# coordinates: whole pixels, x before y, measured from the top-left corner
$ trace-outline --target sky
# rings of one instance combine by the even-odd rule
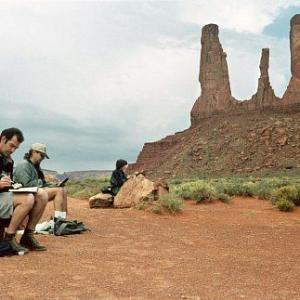
[[[270,47],[270,80],[277,96],[282,96],[290,79],[289,23],[291,17],[300,12],[300,0],[262,0],[134,1],[65,1],[45,0],[27,1],[1,0],[0,5],[0,78],[1,128],[18,127],[24,132],[25,141],[14,155],[15,162],[19,162],[32,143],[39,142],[46,144],[50,159],[42,163],[44,168],[58,171],[93,170],[113,169],[117,159],[122,158],[130,162],[135,161],[145,142],[152,142],[190,127],[190,110],[201,92],[198,80],[199,68],[201,27],[209,23],[219,24],[221,44],[227,55],[232,94],[239,100],[248,99],[256,92],[261,48]]]

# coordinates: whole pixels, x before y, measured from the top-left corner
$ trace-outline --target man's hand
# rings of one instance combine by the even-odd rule
[[[7,176],[3,176],[0,180],[0,190],[6,188],[11,187],[12,183],[10,177]]]

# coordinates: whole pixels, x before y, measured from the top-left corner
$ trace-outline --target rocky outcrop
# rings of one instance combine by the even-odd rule
[[[150,166],[156,167],[163,162],[166,158],[168,154],[169,149],[173,147],[173,146],[177,144],[178,140],[176,139],[171,138],[171,139],[166,138],[158,142],[149,143],[145,143],[142,150],[139,155],[135,164],[130,166],[129,172],[136,169],[141,170],[146,170],[147,172],[147,166],[152,165]],[[138,166],[138,168],[135,167]]]
[[[300,110],[300,15],[295,15],[291,20],[290,40],[291,58],[291,66],[292,76],[289,85],[282,99],[276,97],[270,83],[268,70],[269,68],[269,48],[263,48],[260,63],[260,77],[258,81],[258,87],[257,91],[250,100],[240,101],[235,100],[231,95],[226,56],[219,41],[218,34],[218,25],[211,24],[204,26],[202,32],[201,45],[200,74],[199,78],[201,86],[201,95],[196,101],[191,111],[191,126],[198,124],[204,118],[219,114],[242,114],[251,111],[277,110],[284,110],[291,111]]]
[[[291,61],[291,70],[292,76],[290,82],[286,91],[283,96],[283,101],[285,105],[297,103],[298,105],[300,102],[300,13],[292,18],[290,23],[291,27],[290,32],[290,39]]]
[[[213,113],[216,112],[229,110],[235,101],[231,95],[231,91],[230,86],[228,70],[226,55],[219,40],[219,30],[217,25],[213,24],[210,24],[203,27],[202,31],[201,44],[202,48],[201,48],[200,71],[199,79],[201,86],[202,94],[196,101],[192,109],[191,114],[192,124],[197,120],[199,115],[204,116],[208,116]]]
[[[254,102],[254,107],[258,109],[262,109],[276,105],[277,105],[278,99],[275,95],[270,83],[268,70],[269,68],[269,49],[265,47],[262,51],[260,63],[260,77],[258,81],[258,86],[256,94],[255,94],[250,101]]]
[[[291,20],[290,38],[291,60],[291,70],[292,76],[286,92],[281,99],[276,97],[269,78],[269,68],[270,50],[266,48],[262,49],[260,63],[260,74],[256,93],[248,100],[238,101],[231,94],[226,56],[218,37],[218,25],[210,24],[203,27],[201,41],[201,51],[199,79],[201,87],[201,95],[196,101],[191,111],[191,127],[182,132],[152,143],[146,143],[131,171],[148,170],[152,178],[163,178],[182,175],[190,177],[194,175],[231,172],[251,172],[266,168],[281,168],[287,165],[300,166],[300,151],[300,139],[298,121],[300,113],[300,14],[294,16]],[[261,136],[255,129],[265,127],[266,124],[268,128]],[[275,128],[273,123],[278,123],[280,119],[285,128]]]

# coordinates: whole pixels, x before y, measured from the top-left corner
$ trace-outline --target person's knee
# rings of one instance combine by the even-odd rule
[[[37,200],[38,201],[39,201],[46,205],[48,201],[48,194],[45,190],[41,189],[39,189],[36,196]]]
[[[27,208],[31,210],[33,207],[35,203],[35,199],[33,194],[30,194],[26,195],[22,201],[22,205]]]

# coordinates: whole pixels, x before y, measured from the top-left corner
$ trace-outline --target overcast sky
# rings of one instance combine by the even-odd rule
[[[113,169],[115,160],[121,157],[133,163],[144,143],[157,140],[190,126],[189,114],[195,100],[200,94],[200,86],[198,81],[201,27],[208,23],[217,23],[220,28],[220,38],[224,49],[227,53],[232,93],[237,99],[249,99],[255,92],[258,78],[261,48],[270,47],[270,71],[271,83],[277,95],[282,96],[290,78],[289,21],[293,15],[300,12],[300,0],[262,0],[134,1],[23,1],[1,0],[0,5],[0,78],[1,128],[16,126],[23,130],[26,140],[14,156],[17,163],[33,142],[47,143],[50,160],[43,162],[43,167],[61,172],[76,170]]]

